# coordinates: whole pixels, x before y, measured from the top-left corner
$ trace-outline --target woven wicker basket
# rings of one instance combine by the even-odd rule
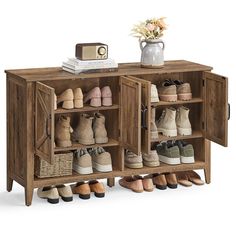
[[[51,164],[40,158],[35,158],[35,175],[40,178],[51,177],[59,176],[72,175],[72,167],[73,157],[73,153],[63,153],[59,154],[55,154],[54,158],[54,162],[55,163]]]

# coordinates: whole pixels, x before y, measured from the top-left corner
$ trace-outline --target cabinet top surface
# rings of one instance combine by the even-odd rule
[[[28,82],[36,81],[57,80],[68,79],[91,78],[105,77],[127,75],[136,75],[155,74],[159,74],[180,72],[203,71],[207,71],[212,70],[212,67],[207,66],[183,60],[174,60],[170,61],[165,61],[164,67],[159,69],[154,69],[144,68],[140,67],[140,63],[123,63],[119,64],[118,70],[113,72],[86,73],[81,73],[76,75],[65,71],[60,67],[39,68],[23,69],[6,70],[7,76],[17,78],[23,79]]]

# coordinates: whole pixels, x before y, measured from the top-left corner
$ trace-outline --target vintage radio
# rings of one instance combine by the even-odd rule
[[[83,43],[79,44],[76,44],[76,50],[75,55],[77,59],[82,60],[103,60],[108,58],[108,45],[101,43]]]

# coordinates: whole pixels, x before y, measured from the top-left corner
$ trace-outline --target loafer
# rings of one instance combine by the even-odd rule
[[[167,183],[166,178],[164,174],[154,174],[152,180],[153,178],[153,183],[156,187],[157,189],[164,190],[167,188]]]
[[[124,177],[119,180],[119,183],[122,187],[132,190],[133,192],[140,193],[144,191],[143,186],[143,184],[142,179],[135,178],[130,176],[126,177]]]
[[[72,191],[74,194],[78,194],[79,196],[79,198],[86,200],[86,199],[90,199],[90,193],[91,193],[89,184],[84,182],[79,182],[74,185],[71,185]]]
[[[185,187],[191,187],[192,185],[192,181],[191,183],[188,179],[188,177],[186,173],[187,172],[181,171],[180,172],[176,172],[176,176],[178,184],[179,184]]]
[[[69,186],[62,185],[58,185],[57,187],[56,185],[59,195],[60,197],[61,195],[62,200],[66,202],[74,201],[73,200],[73,194],[70,186],[68,185]]]
[[[200,175],[198,175],[195,171],[191,170],[190,171],[186,171],[186,174],[188,178],[188,180],[196,185],[203,185],[204,183],[203,179],[202,181]]]
[[[152,179],[149,175],[143,177],[141,176],[134,176],[135,179],[141,179],[142,181],[144,191],[151,192],[154,190],[154,187]]]
[[[91,180],[93,181],[89,181],[89,185],[91,193],[92,192],[94,192],[94,195],[99,198],[101,198],[105,196],[105,189],[104,185],[96,180]]]
[[[173,173],[167,173],[169,174],[165,174],[166,182],[167,182],[167,186],[172,189],[176,189],[178,185],[177,179],[175,174]]]
[[[50,186],[48,187],[38,188],[37,193],[38,197],[45,199],[47,199],[48,202],[52,204],[57,204],[59,201],[59,194],[57,188]]]

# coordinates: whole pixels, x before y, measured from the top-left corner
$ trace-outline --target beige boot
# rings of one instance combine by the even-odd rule
[[[151,128],[150,126],[151,134],[151,140],[157,140],[158,138],[158,132],[157,127],[155,123],[155,116],[156,110],[157,109],[153,108],[151,110]]]
[[[156,123],[157,128],[158,132],[159,132],[166,136],[171,137],[177,136],[177,129],[175,119],[176,115],[176,111],[174,108],[170,107],[171,108],[165,108],[167,109],[163,110],[161,117],[159,119]]]
[[[82,108],[83,106],[83,94],[81,88],[76,88],[74,91],[74,107],[77,108]]]
[[[62,108],[67,109],[72,109],[74,108],[74,104],[73,101],[74,97],[72,89],[68,89],[66,90],[61,94],[57,97],[57,104],[62,103]]]
[[[104,116],[100,113],[95,113],[95,121],[93,125],[93,129],[95,138],[95,142],[98,143],[107,143],[108,141],[107,132],[105,126],[105,116]]]
[[[178,134],[183,135],[191,135],[192,133],[191,122],[190,124],[189,117],[189,109],[186,107],[182,106],[178,108],[176,118],[176,122],[178,133]]]
[[[74,131],[72,136],[74,141],[78,141],[81,144],[86,145],[90,145],[95,143],[94,138],[92,127],[92,125],[93,117],[87,114],[81,114],[80,117],[79,123],[77,127]]]
[[[70,125],[70,117],[62,116],[61,116],[57,122],[56,124],[55,137],[56,146],[61,147],[68,147],[72,146],[71,138],[71,134],[73,131],[73,130]]]

